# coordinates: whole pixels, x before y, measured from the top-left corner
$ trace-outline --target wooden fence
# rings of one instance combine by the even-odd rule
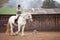
[[[33,15],[33,20],[34,20],[33,24],[36,29],[40,31],[60,31],[60,14],[42,14],[40,15],[36,14],[38,15]]]
[[[33,16],[33,22],[29,24],[29,23],[27,23],[25,28],[26,31],[38,30],[37,31],[60,31],[60,14],[36,14],[36,15],[32,15]],[[6,31],[6,25],[3,24],[7,24],[9,18],[11,15],[0,15],[0,28],[2,28],[2,29],[0,29],[0,32],[2,30]],[[5,23],[4,23],[4,20],[5,20]],[[2,21],[3,20],[3,21]],[[3,23],[2,23],[3,22]]]

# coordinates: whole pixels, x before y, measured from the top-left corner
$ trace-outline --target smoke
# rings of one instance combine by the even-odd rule
[[[40,8],[43,2],[43,0],[9,0],[7,4],[6,2],[3,6],[4,8],[9,7],[7,8],[17,7],[18,4],[22,5],[21,6],[21,7],[26,8]]]

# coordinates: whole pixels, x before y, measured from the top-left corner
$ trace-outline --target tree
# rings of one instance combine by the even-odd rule
[[[42,9],[43,8],[56,8],[56,7],[53,0],[45,0],[43,3]]]

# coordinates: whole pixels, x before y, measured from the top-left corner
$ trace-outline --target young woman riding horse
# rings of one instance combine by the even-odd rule
[[[23,12],[21,15],[20,6],[19,4],[18,6],[18,10],[16,16],[11,16],[8,21],[7,29],[6,33],[9,33],[10,31],[11,35],[15,35],[19,33],[21,30],[21,36],[25,35],[24,34],[25,24],[26,26],[27,21],[25,20],[29,20],[29,22],[30,22],[34,21],[32,20],[32,16],[30,12]],[[14,34],[13,30],[14,26],[17,26],[18,28],[18,29]],[[16,21],[18,24],[15,23],[15,19]],[[22,31],[21,29],[22,26]]]
[[[17,16],[16,20],[15,18],[15,23],[16,23],[21,13],[21,7],[22,6],[18,5],[16,17]]]

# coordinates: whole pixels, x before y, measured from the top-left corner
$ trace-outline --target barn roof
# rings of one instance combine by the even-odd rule
[[[59,8],[51,9],[47,9],[39,8],[41,9],[37,8],[34,9],[35,8],[33,8],[31,9],[26,10],[27,12],[31,12],[33,14],[60,14],[60,9]]]
[[[23,9],[26,11],[31,13],[32,14],[60,14],[60,8],[49,9],[39,8],[32,8],[30,9]],[[11,9],[6,10],[2,9],[4,10],[0,10],[0,15],[15,15],[16,14],[16,10],[15,9],[11,10]],[[5,9],[6,9],[6,8],[5,7]],[[8,12],[8,10],[9,10],[9,11]]]

